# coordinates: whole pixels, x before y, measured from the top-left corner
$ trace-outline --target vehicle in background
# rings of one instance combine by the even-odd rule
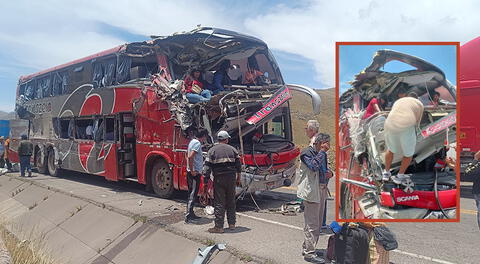
[[[460,83],[459,87],[460,105],[460,118],[459,141],[458,147],[460,152],[461,179],[471,181],[475,170],[469,170],[466,173],[467,166],[474,161],[473,157],[476,152],[480,150],[480,120],[477,115],[478,111],[477,104],[480,100],[480,68],[478,64],[480,57],[480,37],[468,42],[460,47]]]
[[[294,178],[299,150],[293,143],[289,101],[291,97],[290,89],[306,93],[312,97],[315,112],[319,111],[320,97],[312,89],[298,85],[286,85],[273,56],[264,42],[251,36],[215,28],[198,28],[192,31],[174,34],[166,37],[152,36],[151,40],[126,44],[59,66],[20,78],[17,90],[16,114],[19,120],[29,120],[16,129],[17,133],[12,142],[12,160],[19,159],[15,152],[20,131],[27,131],[34,146],[33,161],[39,172],[57,175],[61,169],[99,175],[111,181],[129,180],[144,184],[161,197],[170,197],[174,190],[187,190],[186,167],[186,153],[188,144],[194,130],[200,127],[206,128],[211,136],[205,150],[212,144],[218,131],[227,130],[232,137],[231,144],[240,150],[243,167],[241,182],[237,189],[237,194],[271,189],[291,184]],[[201,67],[206,86],[212,85],[214,75],[226,61],[240,72],[238,82],[225,85],[226,90],[212,97],[209,102],[190,104],[183,93],[184,85],[183,80],[192,69]],[[245,79],[253,67],[258,77],[252,81]]]

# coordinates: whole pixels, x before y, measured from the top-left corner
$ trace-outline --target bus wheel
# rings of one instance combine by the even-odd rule
[[[55,154],[53,150],[49,150],[51,151],[48,151],[48,156],[47,163],[48,171],[51,176],[58,176],[59,172],[59,168],[55,165]]]
[[[42,174],[46,174],[47,170],[46,158],[45,155],[42,159],[41,151],[39,150],[37,150],[35,156],[35,167],[37,167],[38,172]]]
[[[174,190],[173,181],[173,174],[168,164],[163,160],[161,160],[156,162],[152,169],[151,175],[152,179],[151,183],[154,191],[159,197],[164,198],[170,198],[172,195]]]

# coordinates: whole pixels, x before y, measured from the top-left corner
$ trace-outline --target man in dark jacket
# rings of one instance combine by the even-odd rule
[[[228,144],[230,137],[227,131],[220,131],[217,136],[218,142],[208,152],[205,164],[205,179],[208,179],[211,172],[213,174],[214,182],[214,197],[215,227],[208,229],[210,233],[224,233],[224,217],[226,212],[227,216],[227,220],[230,230],[234,230],[236,221],[236,211],[235,190],[236,184],[240,179],[241,165],[238,152],[236,149]]]
[[[20,161],[20,167],[21,177],[25,177],[25,170],[29,171],[28,172],[28,177],[31,177],[31,168],[30,161],[33,150],[33,143],[28,140],[26,135],[22,135],[21,138],[22,139],[19,145],[18,149],[18,153]]]

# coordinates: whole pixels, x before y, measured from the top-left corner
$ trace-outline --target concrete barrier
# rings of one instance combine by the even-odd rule
[[[156,224],[144,223],[139,219],[120,214],[96,204],[49,189],[34,185],[29,182],[3,175],[0,179],[0,215],[7,228],[20,239],[25,240],[39,239],[44,243],[45,251],[60,263],[78,264],[139,263],[192,263],[197,253],[197,249],[204,245],[166,231]],[[236,257],[227,252],[222,252],[210,263],[241,263]]]

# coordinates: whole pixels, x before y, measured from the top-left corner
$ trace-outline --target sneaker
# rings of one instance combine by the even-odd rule
[[[315,255],[317,254],[313,255],[314,254],[309,254],[304,256],[304,260],[311,263],[315,263],[322,264],[326,263],[324,259],[322,257]]]
[[[410,179],[410,176],[405,174],[398,174],[396,175],[391,177],[392,181],[396,184],[400,184],[408,179]]]
[[[215,227],[208,229],[208,232],[211,233],[224,233],[224,229],[222,228],[216,227]]]
[[[383,171],[382,176],[382,181],[389,181],[391,177],[391,173],[389,171],[387,172],[388,171]]]
[[[228,229],[231,230],[235,230],[236,226],[234,225],[236,224],[230,225],[230,223]]]

